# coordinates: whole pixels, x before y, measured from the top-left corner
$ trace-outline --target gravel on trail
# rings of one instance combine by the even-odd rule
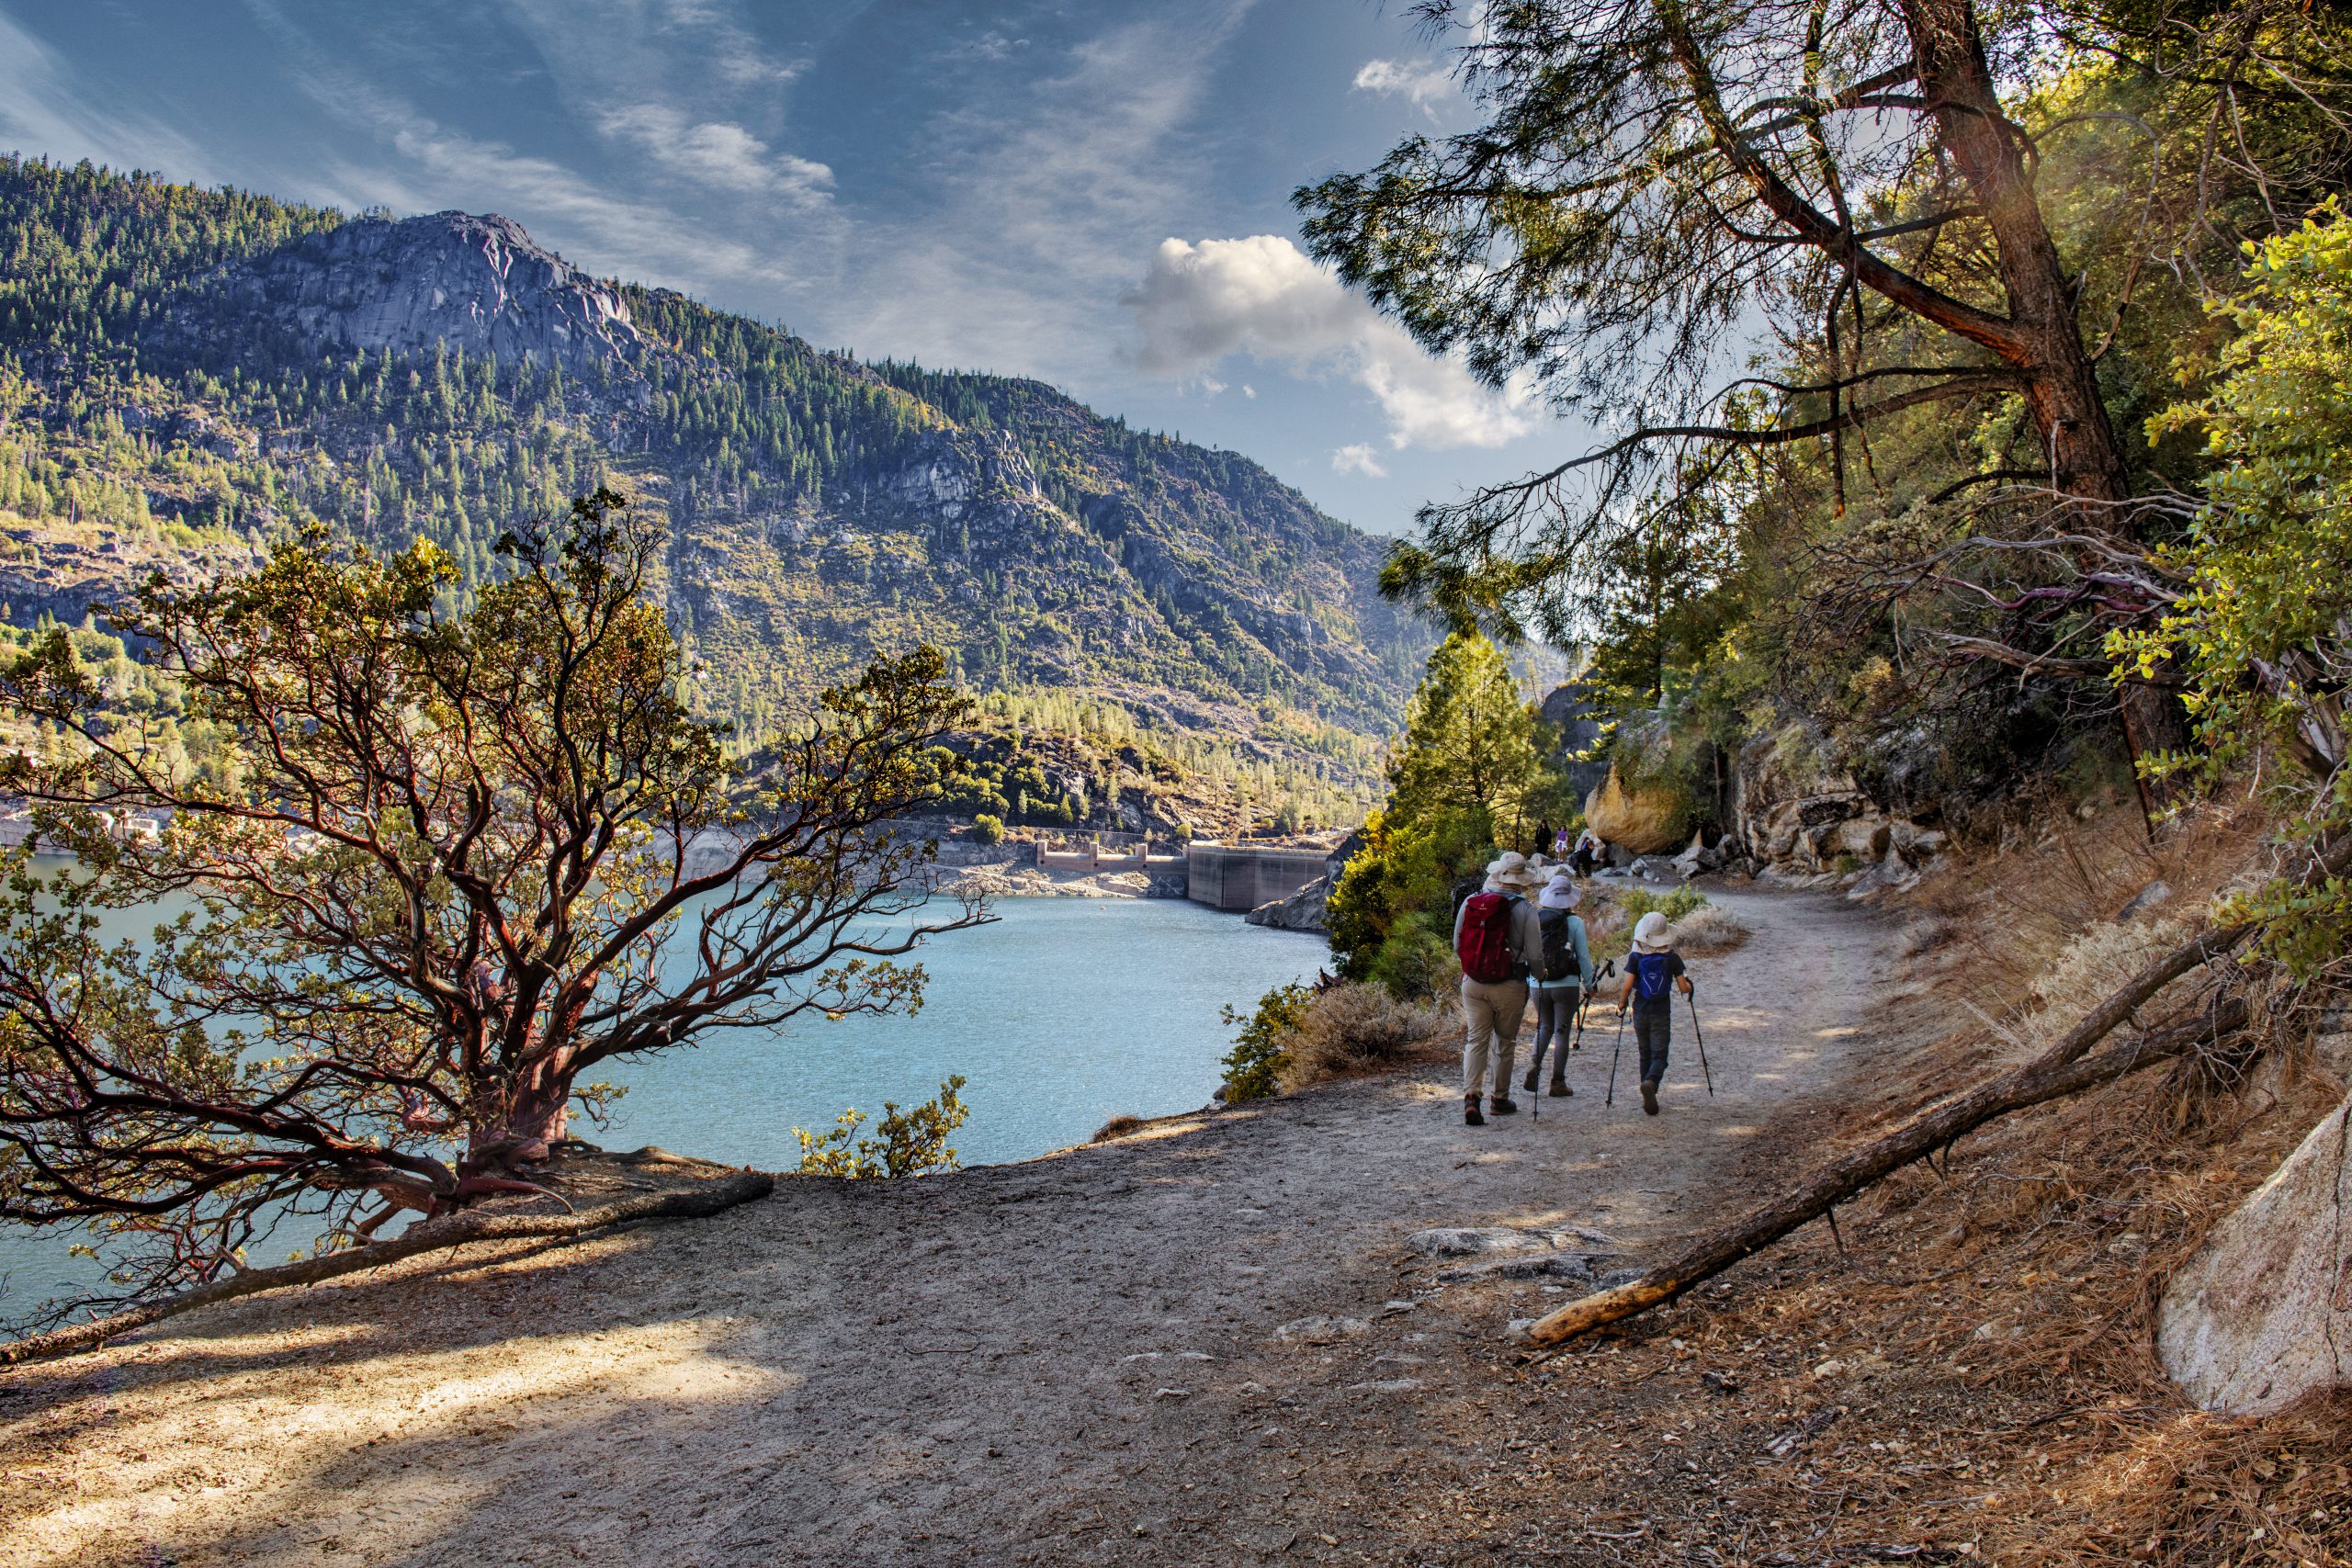
[[[490,1247],[191,1315],[85,1357],[0,1373],[0,1564],[513,1562],[932,1564],[1456,1561],[1369,1529],[1360,1487],[1393,1494],[1432,1469],[1492,1468],[1467,1393],[1502,1374],[1508,1326],[1717,1221],[1791,1167],[1839,1113],[1879,998],[1891,935],[1875,916],[1833,897],[1716,893],[1756,933],[1729,956],[1693,962],[1716,1092],[1709,1098],[1680,1006],[1663,1116],[1645,1118],[1622,1066],[1615,1108],[1602,1107],[1614,1028],[1600,1007],[1568,1073],[1575,1097],[1465,1128],[1455,1074],[1433,1066],[1329,1086],[1288,1099],[1161,1122],[1118,1142],[902,1184],[786,1180],[773,1198],[704,1222],[640,1227],[566,1247]]]

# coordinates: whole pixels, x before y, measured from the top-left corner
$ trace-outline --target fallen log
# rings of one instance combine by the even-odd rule
[[[2244,999],[2233,994],[2193,1010],[2131,1043],[2097,1055],[2056,1060],[2054,1051],[2017,1071],[1921,1111],[1895,1131],[1827,1165],[1800,1186],[1633,1281],[1576,1300],[1532,1324],[1527,1337],[1537,1345],[1553,1346],[1671,1300],[1815,1219],[1833,1213],[1836,1203],[1994,1119],[2117,1079],[2220,1039],[2244,1026],[2248,1012]]]
[[[194,1309],[270,1290],[311,1284],[391,1263],[423,1253],[487,1241],[552,1238],[571,1240],[615,1224],[641,1220],[705,1217],[769,1195],[775,1179],[767,1173],[741,1169],[701,1188],[647,1194],[564,1214],[522,1214],[468,1212],[420,1223],[391,1240],[368,1243],[298,1262],[254,1269],[100,1318],[0,1344],[0,1367],[80,1350]]]

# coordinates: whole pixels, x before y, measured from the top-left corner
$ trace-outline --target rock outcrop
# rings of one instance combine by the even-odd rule
[[[1252,909],[1244,917],[1247,923],[1277,929],[1320,933],[1328,931],[1326,908],[1335,879],[1328,874],[1306,884],[1284,898],[1272,900]]]
[[[1637,855],[1669,852],[1679,849],[1690,828],[1690,803],[1680,792],[1669,789],[1627,786],[1614,768],[1586,798],[1584,809],[1588,826],[1611,846],[1621,846]]]
[[[2211,1235],[2172,1281],[2160,1305],[2157,1348],[2166,1371],[2202,1407],[2234,1416],[2276,1410],[2313,1391],[2352,1385],[2352,1098],[2312,1130],[2293,1154]]]
[[[616,288],[596,282],[537,244],[512,219],[449,211],[404,220],[361,219],[313,234],[246,262],[233,263],[196,282],[173,311],[168,334],[189,347],[234,351],[262,325],[298,341],[370,352],[430,353],[437,344],[514,364],[527,356],[579,373],[631,354],[639,337]]]
[[[1738,754],[1728,795],[1730,837],[1758,869],[1792,879],[1837,878],[1857,897],[1910,883],[1946,848],[1948,833],[1875,800],[1849,774],[1809,771],[1792,764],[1786,738],[1765,737],[1750,741]]]

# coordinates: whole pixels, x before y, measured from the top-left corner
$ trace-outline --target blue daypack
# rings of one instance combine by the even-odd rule
[[[1628,954],[1627,964],[1635,982],[1635,1000],[1644,1003],[1669,1003],[1672,977],[1671,965],[1674,955],[1670,953],[1646,953],[1636,951]]]

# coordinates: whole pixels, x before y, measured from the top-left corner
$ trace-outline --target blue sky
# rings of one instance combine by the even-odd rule
[[[1403,531],[1418,502],[1555,457],[1572,434],[1523,398],[1498,397],[1421,352],[1302,256],[1289,191],[1323,173],[1369,166],[1404,132],[1462,127],[1471,112],[1402,8],[1364,0],[1127,0],[1082,4],[775,4],[748,0],[480,0],[312,5],[289,0],[0,0],[0,146],[343,206],[503,212],[591,271],[669,286],[862,355],[1041,377],[1109,412],[1255,457],[1339,516],[1375,531]]]

